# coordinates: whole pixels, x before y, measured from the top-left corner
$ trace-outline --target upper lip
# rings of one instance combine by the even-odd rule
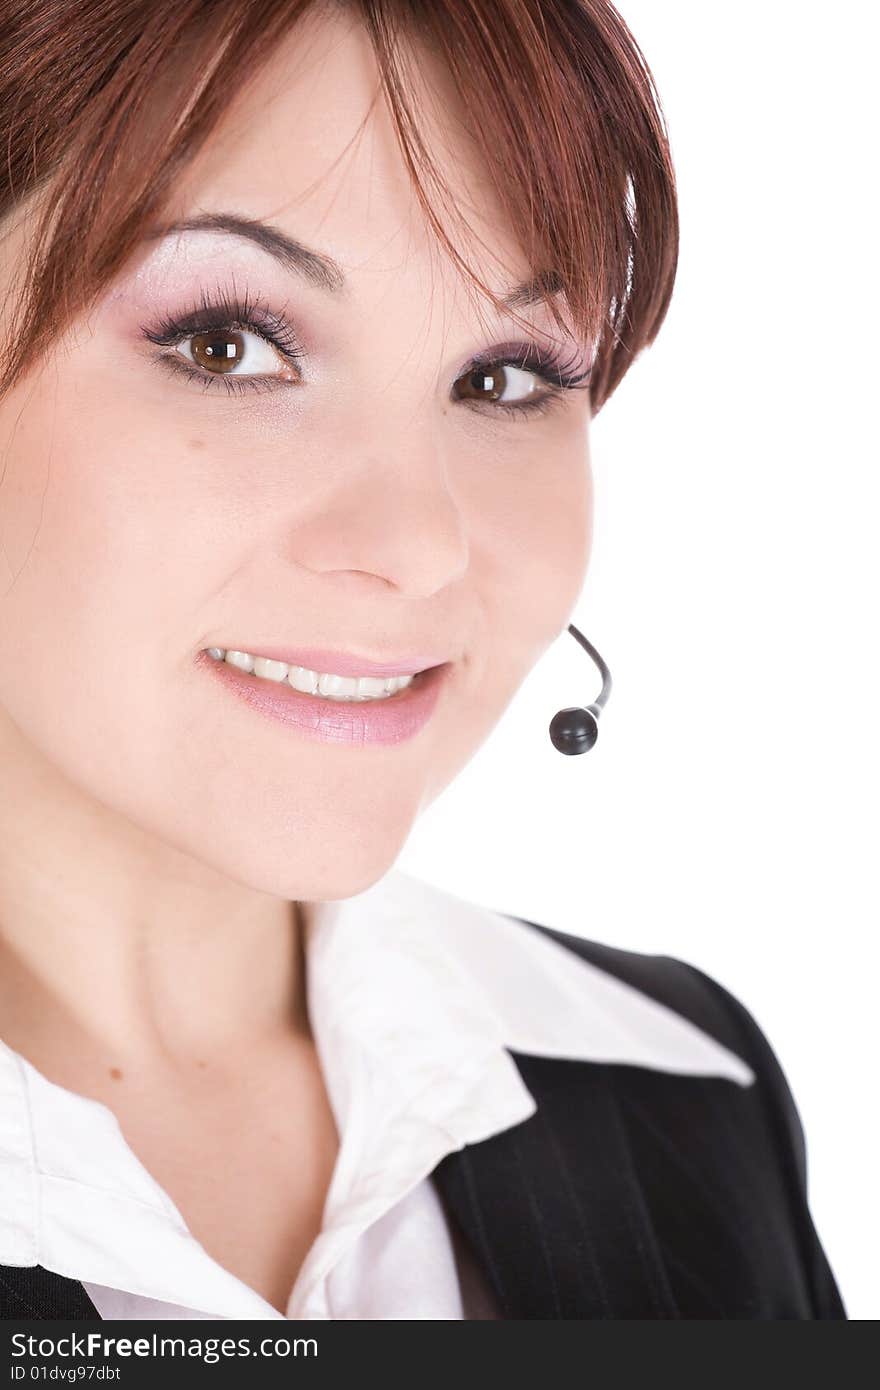
[[[242,650],[253,656],[282,662],[290,666],[296,665],[319,672],[344,676],[370,676],[385,678],[401,674],[416,674],[431,667],[443,664],[450,659],[445,656],[427,653],[392,656],[381,659],[373,659],[348,651],[343,652],[314,648],[293,648],[281,646],[248,646],[236,647],[231,644],[223,650]]]

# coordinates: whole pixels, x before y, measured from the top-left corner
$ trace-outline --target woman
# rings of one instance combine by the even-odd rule
[[[575,606],[588,564],[592,519],[588,424],[664,319],[678,249],[674,178],[650,74],[619,16],[604,0],[311,3],[196,0],[115,6],[77,3],[51,31],[38,4],[13,5],[1,51],[3,328],[0,655],[1,1144],[4,1169],[0,1286],[6,1318],[844,1318],[843,1306],[806,1206],[802,1128],[770,1047],[741,1004],[686,963],[616,950],[464,902],[394,870],[414,819],[471,758]]]

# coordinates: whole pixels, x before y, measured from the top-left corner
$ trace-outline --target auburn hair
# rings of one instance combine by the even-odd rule
[[[493,144],[484,172],[535,275],[550,273],[545,299],[558,325],[561,321],[552,291],[562,287],[574,330],[596,346],[590,404],[595,414],[617,385],[637,353],[654,339],[669,305],[678,254],[678,220],[674,175],[665,123],[652,75],[636,42],[609,0],[334,0],[359,15],[368,31],[402,155],[429,225],[465,276],[497,307],[494,293],[456,251],[426,191],[426,183],[445,188],[421,132],[406,74],[407,35],[416,37],[447,65],[470,128],[510,133]],[[0,34],[0,228],[8,232],[18,210],[37,210],[6,309],[10,316],[0,367],[0,397],[51,349],[53,339],[92,304],[129,257],[173,190],[175,176],[206,142],[228,108],[229,92],[253,77],[306,10],[319,0],[31,0],[4,0]]]

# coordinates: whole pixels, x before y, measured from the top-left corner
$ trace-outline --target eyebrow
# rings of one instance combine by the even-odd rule
[[[335,260],[306,246],[278,228],[262,221],[224,212],[205,212],[148,231],[145,240],[159,240],[176,233],[203,230],[218,232],[251,242],[270,255],[287,270],[298,274],[319,289],[333,293],[341,291],[345,286],[345,274]],[[561,278],[555,271],[544,271],[510,290],[500,298],[506,308],[517,308],[534,303],[548,295],[560,293],[564,287]]]

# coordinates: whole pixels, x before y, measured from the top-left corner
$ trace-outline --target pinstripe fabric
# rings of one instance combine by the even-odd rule
[[[65,1277],[37,1265],[28,1267],[0,1266],[0,1317],[6,1319],[35,1320],[58,1319],[87,1319],[100,1320],[97,1310],[79,1281]]]
[[[684,962],[620,951],[532,923],[528,924],[681,1013],[745,1059],[756,1071],[756,1085],[745,1089],[724,1078],[688,1076],[636,1066],[512,1055],[539,1109],[522,1124],[445,1156],[432,1176],[448,1212],[484,1269],[506,1319],[841,1319],[847,1316],[807,1207],[804,1140],[799,1118],[782,1070],[752,1017],[724,988]]]

